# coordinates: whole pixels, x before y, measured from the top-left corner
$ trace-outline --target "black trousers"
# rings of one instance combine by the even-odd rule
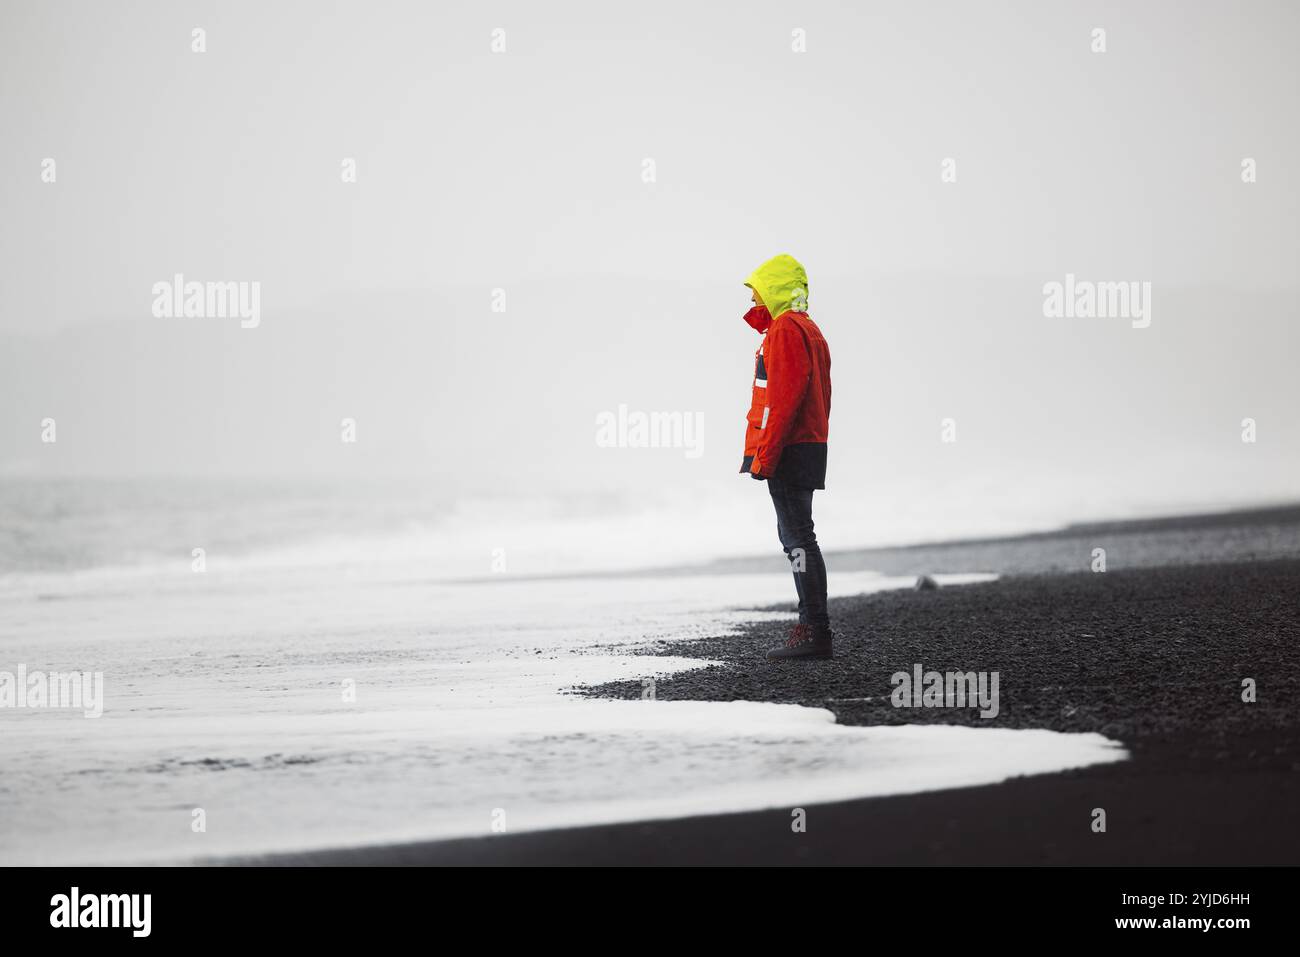
[[[778,534],[782,546],[790,562],[799,601],[799,621],[811,625],[818,630],[829,629],[826,569],[815,533],[812,512],[813,489],[792,486],[775,478],[768,478],[767,483],[776,511]]]

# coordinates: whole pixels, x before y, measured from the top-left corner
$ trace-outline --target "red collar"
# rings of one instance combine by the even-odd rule
[[[744,321],[761,334],[766,333],[772,322],[772,318],[769,311],[766,306],[756,305],[744,315]]]

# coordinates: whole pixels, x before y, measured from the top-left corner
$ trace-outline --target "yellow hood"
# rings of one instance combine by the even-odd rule
[[[751,274],[745,284],[757,291],[773,320],[788,311],[808,312],[808,284],[804,267],[789,254],[780,254],[766,261]]]

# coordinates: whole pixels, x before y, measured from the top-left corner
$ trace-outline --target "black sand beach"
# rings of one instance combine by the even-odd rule
[[[658,680],[658,699],[779,701],[828,708],[845,724],[955,723],[1105,734],[1129,748],[1131,760],[1078,771],[1016,779],[997,785],[812,806],[806,834],[791,834],[789,808],[729,815],[280,856],[259,864],[733,864],[1254,865],[1300,863],[1300,654],[1300,559],[1250,560],[1231,562],[1008,577],[995,582],[922,591],[893,591],[832,602],[838,647],[835,661],[769,665],[762,652],[782,637],[783,623],[753,624],[737,636],[655,646],[645,652],[713,659],[717,666]],[[919,663],[927,670],[999,671],[1001,711],[993,720],[980,719],[976,709],[895,709],[888,676]],[[578,690],[579,694],[639,698],[640,682],[620,682]],[[1093,808],[1106,810],[1107,832],[1092,832]],[[1242,680],[1257,683],[1257,701],[1242,702]]]

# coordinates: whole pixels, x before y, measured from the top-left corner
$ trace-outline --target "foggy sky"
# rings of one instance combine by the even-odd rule
[[[735,488],[756,335],[739,320],[749,298],[741,280],[766,257],[789,251],[809,270],[811,311],[833,348],[830,487],[880,495],[955,494],[975,509],[1042,499],[1079,518],[1140,509],[1281,500],[1299,493],[1297,242],[1295,7],[1280,3],[738,5],[368,4],[6,4],[0,16],[0,263],[0,474],[426,474],[454,484],[635,490],[662,482]],[[262,324],[246,331],[229,319],[154,319],[151,286],[173,277],[261,282]],[[706,454],[596,448],[595,416],[618,405],[703,414]],[[1069,273],[1091,280],[1152,282],[1153,324],[1043,317],[1042,286]],[[357,447],[339,448],[338,420],[358,418]],[[43,417],[59,421],[57,448],[39,443]],[[956,418],[959,442],[938,444],[940,418]],[[1260,422],[1257,445],[1239,441],[1244,416]],[[207,30],[207,53],[191,53],[191,28]],[[339,181],[343,158],[356,158],[357,183]],[[1242,158],[1257,160],[1258,182],[1241,182]],[[1106,29],[1107,52],[1090,52],[1093,28]],[[940,182],[940,163],[956,160],[957,182]],[[506,53],[491,53],[492,29],[505,29]],[[40,181],[44,158],[56,159],[57,182]],[[793,29],[806,30],[807,53],[791,52]],[[506,289],[506,312],[491,312],[492,289]],[[644,159],[655,160],[657,181],[642,182]]]

